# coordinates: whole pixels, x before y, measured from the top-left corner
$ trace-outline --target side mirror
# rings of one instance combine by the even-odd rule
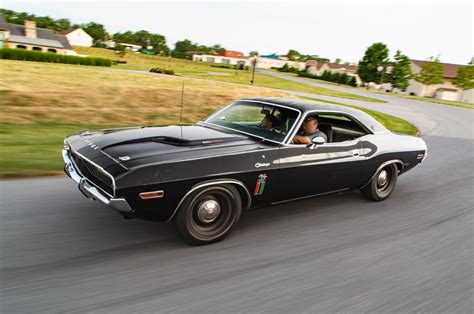
[[[316,137],[315,136],[312,140],[312,143],[316,145],[321,145],[325,143],[326,142],[324,138],[319,136]]]
[[[317,148],[318,145],[321,145],[325,143],[326,142],[324,138],[319,136],[312,138],[312,144],[310,144],[307,146],[309,149],[313,149]]]

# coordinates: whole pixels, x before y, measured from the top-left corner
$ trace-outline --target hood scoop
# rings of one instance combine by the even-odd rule
[[[182,138],[161,136],[160,137],[156,137],[151,140],[154,142],[161,143],[170,145],[181,146],[195,146],[208,145],[238,141],[243,139],[239,137],[213,138],[207,139],[191,140]]]
[[[103,149],[108,149],[117,146],[131,144],[147,143],[152,142],[171,145],[176,146],[199,146],[216,144],[233,142],[242,140],[242,137],[235,137],[217,138],[207,139],[191,140],[183,138],[168,136],[159,136],[157,137],[141,138],[115,143],[102,148]]]

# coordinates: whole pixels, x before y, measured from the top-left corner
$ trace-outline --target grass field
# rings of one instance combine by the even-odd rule
[[[74,47],[75,51],[81,54],[100,57],[105,57],[117,60],[127,61],[127,64],[117,64],[114,68],[135,70],[148,71],[153,67],[157,67],[167,69],[172,69],[177,75],[240,84],[249,85],[252,75],[251,71],[227,69],[214,67],[212,63],[201,62],[165,57],[145,55],[129,52],[122,58],[112,50],[98,48],[82,47]],[[256,74],[255,81],[256,86],[275,88],[279,89],[312,93],[343,98],[354,99],[371,102],[385,102],[377,99],[334,90],[302,83],[294,82],[268,75]]]
[[[0,60],[0,70],[4,79],[0,81],[0,178],[60,174],[63,166],[60,152],[64,136],[83,129],[128,125],[146,125],[175,124],[179,123],[180,101],[182,84],[185,80],[184,123],[192,123],[204,118],[221,106],[236,98],[253,96],[292,97],[278,90],[212,81],[160,75],[149,75],[70,65]],[[394,119],[389,119],[383,123],[389,123]]]

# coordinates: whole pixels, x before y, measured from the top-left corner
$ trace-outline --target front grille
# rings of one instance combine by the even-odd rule
[[[100,169],[96,166],[85,159],[72,153],[71,155],[80,172],[88,179],[93,183],[103,190],[113,196],[113,182],[111,177],[106,174]]]

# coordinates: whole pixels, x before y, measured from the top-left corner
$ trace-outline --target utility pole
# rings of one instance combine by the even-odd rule
[[[252,76],[251,85],[254,85],[255,71],[256,66],[257,62],[257,56],[254,56],[254,57],[252,61],[253,67]]]

